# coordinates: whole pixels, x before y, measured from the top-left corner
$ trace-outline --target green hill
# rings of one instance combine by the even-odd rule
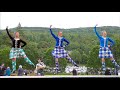
[[[85,27],[83,28],[78,28],[66,29],[54,28],[53,31],[56,35],[59,30],[63,31],[63,35],[66,39],[70,41],[70,45],[65,48],[67,51],[72,51],[70,54],[70,55],[78,64],[96,68],[100,68],[101,66],[101,62],[99,58],[98,57],[99,45],[99,41],[97,37],[93,31],[93,27]],[[52,67],[55,66],[54,63],[54,59],[51,55],[51,51],[54,49],[55,41],[53,37],[51,35],[49,31],[49,28],[43,27],[21,27],[20,29],[16,28],[11,28],[10,31],[11,35],[14,35],[14,32],[19,30],[21,39],[22,39],[27,42],[27,47],[26,45],[23,49],[25,50],[26,54],[31,60],[32,62],[36,64],[37,62],[38,57],[41,57],[46,64],[47,65]],[[112,48],[113,53],[116,60],[120,65],[120,27],[112,26],[105,26],[101,27],[98,27],[97,30],[100,34],[102,30],[106,30],[108,32],[108,36],[112,38],[115,42],[115,44]],[[8,66],[12,67],[11,66],[11,60],[9,60],[9,54],[11,47],[11,42],[5,30],[0,30],[0,64],[3,62]],[[23,66],[24,68],[33,69],[33,67],[26,63],[23,59],[19,59],[18,61],[17,59],[17,68],[19,64],[23,64]],[[64,60],[60,60],[60,63],[63,68],[67,63],[69,63],[68,61],[63,59]],[[113,66],[109,60],[106,61],[108,67],[113,67]]]

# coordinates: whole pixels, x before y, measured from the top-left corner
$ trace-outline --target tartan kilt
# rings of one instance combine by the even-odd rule
[[[53,57],[56,58],[65,58],[69,55],[68,54],[64,48],[62,47],[55,47],[53,51],[52,52]]]
[[[108,47],[100,47],[99,52],[99,58],[113,58],[113,55],[111,51]]]
[[[10,51],[9,57],[10,59],[15,58],[19,58],[27,56],[26,55],[23,49],[19,48],[12,48]]]

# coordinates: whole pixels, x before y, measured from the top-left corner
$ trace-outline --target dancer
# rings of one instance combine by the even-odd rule
[[[35,66],[26,55],[23,49],[22,49],[26,44],[26,42],[25,42],[19,38],[19,32],[15,32],[15,38],[14,38],[10,35],[8,31],[8,27],[6,27],[6,30],[8,35],[12,42],[12,49],[10,51],[9,58],[12,59],[12,70],[13,68],[12,73],[15,71],[16,71],[16,58],[18,58],[23,57],[25,61],[31,65],[34,65]],[[21,44],[21,43],[23,43],[22,47]]]
[[[99,39],[100,43],[99,55],[99,59],[100,57],[102,61],[102,70],[104,75],[106,70],[105,62],[105,58],[110,58],[111,62],[114,64],[115,68],[119,68],[120,67],[115,60],[111,51],[110,48],[111,47],[114,45],[114,42],[111,38],[107,37],[107,32],[106,31],[102,31],[102,36],[100,36],[96,30],[96,28],[97,24],[94,28],[94,31]],[[109,45],[108,46],[108,41],[112,43]]]
[[[69,45],[69,41],[63,37],[62,36],[62,32],[60,31],[58,32],[58,36],[54,35],[51,28],[52,26],[51,24],[50,26],[50,32],[52,36],[53,36],[56,41],[56,44],[54,50],[53,49],[52,54],[55,59],[56,69],[56,73],[58,73],[59,69],[59,64],[58,59],[61,58],[65,58],[75,66],[79,67],[78,66],[74,61],[73,61],[65,50],[64,48],[68,45]],[[63,46],[63,42],[66,42],[67,44]]]

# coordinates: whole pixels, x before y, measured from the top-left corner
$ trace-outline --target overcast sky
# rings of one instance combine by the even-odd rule
[[[10,27],[8,28],[12,28],[17,26],[19,22],[20,22],[23,27],[25,26],[30,27],[50,27],[48,26],[53,25],[53,27],[60,28],[70,28],[87,27],[92,27],[96,24],[98,24],[100,26],[120,26],[120,12],[0,12],[0,29],[5,29],[7,25],[8,26]]]

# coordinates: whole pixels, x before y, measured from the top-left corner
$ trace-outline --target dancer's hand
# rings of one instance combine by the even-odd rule
[[[50,25],[50,29],[52,26],[53,25]]]
[[[8,29],[8,26],[5,28]]]
[[[96,24],[95,27],[99,25],[97,24]]]

